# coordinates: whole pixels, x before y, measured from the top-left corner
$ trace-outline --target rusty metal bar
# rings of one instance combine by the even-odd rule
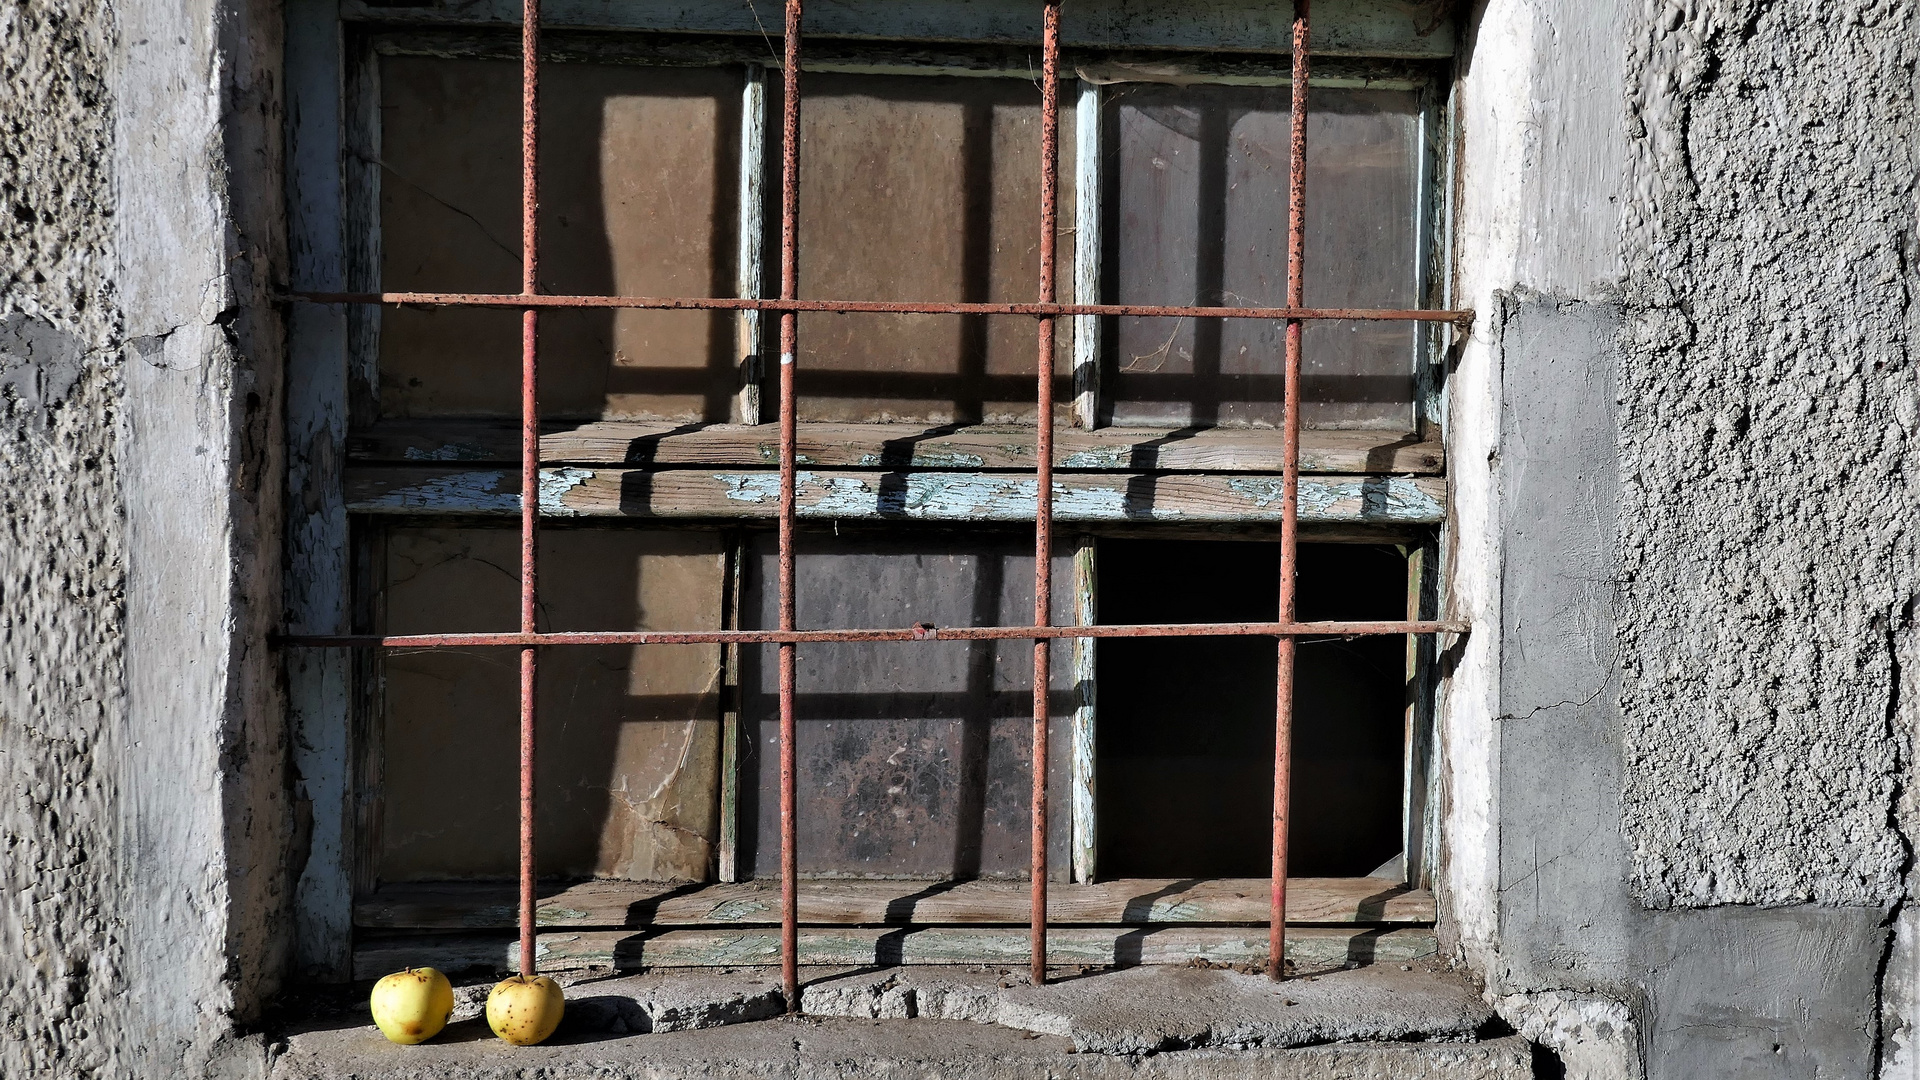
[[[934,314],[1043,317],[1100,316],[1215,318],[1281,320],[1408,321],[1470,325],[1474,314],[1471,310],[1393,309],[1277,307],[1239,307],[1115,304],[820,300],[785,298],[590,296],[550,294],[534,298],[513,294],[408,292],[370,293],[306,293],[290,294],[292,299],[325,304],[372,304],[463,307],[613,308],[618,309],[813,312],[844,314]]]
[[[1277,642],[1275,755],[1272,828],[1269,975],[1275,982],[1284,978],[1287,851],[1290,803],[1291,735],[1297,638],[1283,635]],[[1295,0],[1292,33],[1288,234],[1288,307],[1304,307],[1305,187],[1309,16],[1310,0]],[[1296,614],[1297,508],[1301,353],[1304,323],[1292,317],[1286,325],[1283,430],[1283,502],[1278,620],[1293,623]]]
[[[781,953],[783,987],[789,1012],[799,1012],[798,957],[795,682],[796,641],[781,641],[778,652],[782,920]],[[778,522],[778,629],[790,632],[796,629],[794,540],[797,493],[797,417],[794,373],[797,338],[797,309],[788,306],[781,312],[779,379],[780,411],[780,488]],[[781,244],[781,299],[790,302],[797,297],[798,218],[801,0],[786,0],[784,33]]]
[[[533,633],[466,633],[395,635],[301,635],[276,638],[276,644],[297,647],[336,647],[410,649],[590,645],[636,645],[836,643],[1163,637],[1305,637],[1346,639],[1358,637],[1468,633],[1469,625],[1463,621],[1344,621],[1138,624],[1108,624],[1085,626],[938,627],[928,623],[906,628],[807,630],[595,631]]]
[[[1031,802],[1031,914],[1031,983],[1037,986],[1046,982],[1048,839],[1048,788],[1050,639],[1036,638],[1033,647],[1033,712]],[[1045,627],[1051,623],[1053,452],[1053,373],[1055,346],[1055,316],[1045,315],[1037,320],[1037,416],[1034,626]],[[1039,298],[1042,305],[1054,302],[1058,203],[1058,77],[1060,0],[1044,0],[1043,26],[1041,159],[1042,163],[1039,250]]]
[[[520,627],[523,634],[536,632],[539,423],[537,399],[537,358],[538,308],[527,304],[522,310]],[[536,972],[534,923],[536,906],[535,817],[535,759],[537,646],[528,643],[520,651],[520,734],[519,941],[521,974],[529,978]],[[538,116],[539,0],[523,0],[522,69],[522,286],[523,299],[538,292]]]

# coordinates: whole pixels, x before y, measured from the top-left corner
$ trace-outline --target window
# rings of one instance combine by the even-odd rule
[[[1206,53],[1207,20],[1156,43],[1072,47],[1059,71],[1056,298],[1100,309],[1053,321],[1052,417],[1037,407],[1034,317],[925,307],[1032,303],[1040,294],[1044,51],[968,30],[969,13],[938,4],[893,31],[807,38],[799,85],[798,298],[903,304],[918,311],[800,310],[794,368],[794,534],[781,537],[780,308],[619,303],[543,307],[537,319],[539,461],[533,626],[538,638],[534,850],[547,964],[744,964],[782,956],[782,751],[793,753],[800,946],[810,963],[1027,958],[1035,757],[1045,750],[1051,958],[1064,963],[1266,958],[1272,814],[1286,455],[1285,321],[1164,310],[1288,305],[1289,60],[1271,39]],[[311,496],[294,529],[303,552],[334,542],[352,558],[299,566],[293,630],[310,649],[291,672],[303,725],[340,717],[334,751],[307,749],[303,777],[340,760],[337,855],[301,879],[307,921],[350,920],[351,956],[306,953],[319,970],[379,971],[400,953],[450,966],[508,962],[520,871],[521,611],[521,303],[448,301],[448,293],[521,293],[521,37],[447,12],[347,24],[335,168],[338,272],[309,274],[295,336],[345,373],[294,395],[346,457],[344,469],[296,437],[293,487]],[[1431,949],[1427,801],[1436,537],[1446,508],[1434,373],[1448,311],[1403,318],[1303,319],[1297,619],[1389,626],[1296,640],[1291,741],[1292,958],[1300,965]],[[762,35],[673,24],[551,29],[540,58],[537,292],[552,297],[780,297],[782,59]],[[1433,163],[1444,57],[1332,60],[1310,98],[1305,303],[1325,309],[1436,309]],[[1036,592],[1034,523],[1043,419],[1054,437],[1051,625],[1091,629],[1049,638],[1044,746],[1034,745],[1033,636],[966,636],[963,628],[1031,626]],[[794,645],[793,741],[782,739],[780,566],[792,557],[797,628],[892,634]],[[1260,623],[1239,636],[1113,636],[1116,626]]]

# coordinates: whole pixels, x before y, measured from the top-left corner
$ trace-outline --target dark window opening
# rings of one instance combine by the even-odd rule
[[[1099,863],[1102,877],[1259,877],[1269,873],[1275,706],[1275,645],[1268,639],[1237,638],[1103,639],[1097,650]],[[1379,637],[1340,641],[1301,640],[1297,668],[1289,859],[1292,876],[1361,876],[1400,853],[1407,645],[1401,638]],[[1277,616],[1280,545],[1264,542],[1101,540],[1097,608],[1101,623],[1271,621]],[[1301,619],[1404,619],[1406,612],[1406,558],[1392,546],[1301,544],[1298,610]]]

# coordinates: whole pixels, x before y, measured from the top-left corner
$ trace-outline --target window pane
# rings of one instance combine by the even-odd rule
[[[1097,648],[1097,786],[1101,874],[1112,877],[1266,876],[1270,871],[1276,653],[1271,639],[1102,639]],[[1400,852],[1406,644],[1400,637],[1368,637],[1345,641],[1304,641],[1298,646],[1289,853],[1294,876],[1364,876]],[[1253,542],[1101,540],[1098,547],[1099,613],[1101,623],[1269,621],[1278,613],[1279,545]],[[1405,617],[1406,561],[1394,548],[1339,544],[1302,544],[1298,612],[1303,619],[1397,619]]]
[[[1105,110],[1108,195],[1105,285],[1114,303],[1281,306],[1286,302],[1290,94],[1286,87],[1122,85],[1111,88]],[[1314,89],[1308,126],[1306,303],[1311,307],[1417,307],[1415,203],[1419,128],[1413,92]],[[1241,320],[1113,319],[1112,422],[1122,425],[1276,425],[1281,421],[1284,324]],[[1302,419],[1308,426],[1411,429],[1415,330],[1410,324],[1309,323],[1304,338]]]
[[[550,293],[697,296],[734,295],[741,71],[550,63],[541,69],[541,288]],[[389,57],[382,64],[381,242],[383,287],[390,291],[520,291],[520,70],[517,62]],[[548,417],[726,421],[737,384],[734,317],[730,312],[552,311],[541,314],[541,408]],[[384,312],[381,333],[381,412],[388,417],[515,415],[519,412],[520,312],[406,308]]]
[[[1040,94],[1033,81],[1019,79],[809,74],[803,82],[800,236],[801,297],[821,299],[1029,302],[1038,299],[1040,175]],[[805,314],[799,319],[799,419],[816,421],[1033,422],[1035,321],[1020,317]],[[1072,297],[1073,158],[1072,109],[1062,111],[1058,296]],[[1070,360],[1070,325],[1063,319],[1055,359],[1062,402]]]
[[[809,876],[951,878],[1026,876],[1029,867],[1033,649],[1028,641],[799,645],[796,700],[800,869]],[[1032,538],[1014,533],[926,533],[890,539],[842,539],[811,533],[802,536],[796,566],[798,621],[802,628],[1020,624],[1032,622]],[[742,649],[743,714],[758,737],[743,789],[741,865],[762,878],[779,876],[778,693],[777,649]],[[1058,643],[1052,654],[1051,865],[1065,872],[1072,672],[1069,645]],[[777,561],[772,537],[763,537],[750,560],[742,614],[762,627],[775,625]],[[1071,558],[1054,559],[1056,619],[1070,617]]]
[[[720,647],[692,646],[573,646],[542,650],[538,686],[538,853],[542,875],[701,880],[707,878],[718,833]],[[514,648],[392,652],[385,664],[381,846],[378,873],[386,881],[513,877],[517,873],[519,657]],[[541,629],[717,629],[720,624],[724,566],[719,538],[711,534],[628,530],[548,530],[541,533]],[[386,628],[392,633],[516,630],[518,534],[510,529],[396,529],[386,536]]]

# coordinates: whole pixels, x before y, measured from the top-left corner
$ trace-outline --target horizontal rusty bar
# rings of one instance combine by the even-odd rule
[[[1172,317],[1284,320],[1406,321],[1471,324],[1474,313],[1470,310],[1249,307],[1032,303],[968,303],[729,298],[713,298],[400,292],[378,293],[334,293],[304,292],[291,294],[294,299],[321,304],[374,304],[461,307],[698,310],[888,314],[1016,315],[1042,318],[1085,315],[1090,316]]]
[[[1416,634],[1466,633],[1470,624],[1457,621],[1390,621],[1362,622],[1320,621],[1284,623],[1276,622],[1200,623],[1064,626],[937,627],[928,623],[906,628],[815,630],[601,631],[525,633],[463,633],[403,635],[293,635],[277,638],[279,644],[302,647],[438,648],[585,645],[631,645],[945,641],[1142,637],[1349,637]]]

